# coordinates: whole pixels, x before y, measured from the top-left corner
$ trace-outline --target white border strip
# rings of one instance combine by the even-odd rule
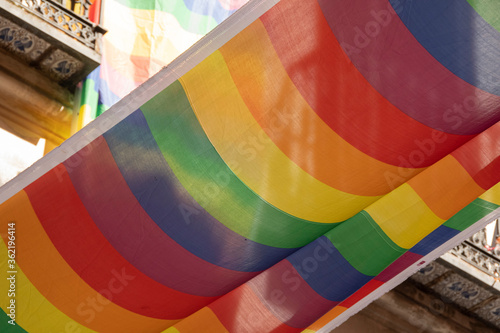
[[[155,75],[122,99],[100,116],[20,174],[0,188],[0,205],[50,170],[68,158],[114,126],[190,70],[253,22],[281,0],[250,0],[249,2],[220,24],[186,51],[161,70]]]
[[[317,331],[317,333],[327,333],[339,326],[348,319],[367,306],[373,301],[385,294],[400,284],[427,264],[439,257],[464,240],[470,237],[491,222],[500,217],[500,208],[497,208],[465,230],[461,232],[431,252],[390,280],[382,285],[360,301],[355,304]]]

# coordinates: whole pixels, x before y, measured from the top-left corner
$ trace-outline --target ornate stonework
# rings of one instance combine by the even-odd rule
[[[50,46],[50,44],[16,24],[0,16],[0,46],[5,49],[15,54],[24,60],[30,62],[36,62]]]
[[[497,286],[500,273],[500,244],[498,244],[498,225],[491,224],[451,250],[448,254],[433,262],[421,269],[410,278],[424,286],[439,296],[443,304],[453,303],[496,326],[500,329],[500,292]]]
[[[486,229],[483,229],[477,233],[450,251],[450,252],[484,272],[496,278],[500,278],[500,246],[488,246],[486,238]]]
[[[47,74],[56,82],[61,82],[65,81],[82,70],[84,64],[76,58],[61,50],[56,48],[34,34],[5,18],[0,16],[0,47],[16,55],[21,60],[32,66],[37,67]]]
[[[412,279],[424,285],[426,285],[440,277],[444,275],[444,273],[448,271],[447,270],[444,266],[439,264],[435,262],[431,262],[426,266],[418,271],[417,273],[412,276]]]
[[[4,53],[23,63],[28,67],[37,70],[52,81],[72,91],[78,83],[100,64],[101,59],[100,50],[101,36],[107,31],[99,25],[89,21],[87,17],[90,0],[0,0],[0,48],[6,51]],[[14,74],[19,76],[20,69],[16,69],[17,74],[10,70]]]
[[[54,79],[58,81],[66,80],[73,75],[82,69],[83,63],[72,57],[66,53],[60,50],[56,50],[53,52],[40,63],[42,70],[48,74]]]
[[[475,312],[478,315],[489,322],[494,323],[496,326],[500,327],[500,299],[498,298],[494,300],[477,309]]]
[[[491,293],[487,291],[473,282],[455,273],[448,275],[443,279],[431,287],[433,290],[457,304],[465,308],[470,309],[476,305],[490,297],[491,297]]]

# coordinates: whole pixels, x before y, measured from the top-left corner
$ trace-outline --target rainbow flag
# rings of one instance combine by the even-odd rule
[[[106,110],[169,63],[249,0],[169,0],[165,1],[145,0],[107,0],[102,3],[98,0],[91,5],[90,18],[95,23],[101,23],[108,31],[102,39],[102,64],[82,82],[79,112],[79,121],[78,128],[81,128]],[[102,7],[102,19],[98,14]]]
[[[0,228],[2,235],[2,269],[10,278],[1,280],[1,290],[13,290],[15,295],[0,297],[4,326],[13,332],[157,332],[180,333],[207,332],[328,332],[377,297],[500,215],[500,36],[497,3],[460,0],[418,1],[253,0],[225,20],[193,47],[117,103],[97,119],[0,190]]]

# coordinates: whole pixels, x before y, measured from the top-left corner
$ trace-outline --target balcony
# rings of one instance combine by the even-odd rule
[[[54,81],[63,86],[72,88],[95,68],[100,64],[100,38],[105,32],[104,28],[88,20],[88,9],[90,4],[89,0],[77,0],[56,2],[51,0],[0,0],[0,47],[18,60],[33,68],[37,69]]]
[[[500,245],[499,220],[495,220],[487,226],[455,247],[450,251],[412,276],[412,280],[423,286],[425,290],[435,294],[439,297],[431,306],[437,305],[441,315],[448,304],[453,304],[459,307],[464,312],[477,317],[500,330]]]
[[[0,127],[35,145],[41,138],[45,139],[45,153],[56,147],[76,131],[75,124],[76,109],[75,94],[77,84],[99,65],[101,60],[101,37],[106,31],[98,24],[89,20],[89,9],[91,4],[90,0],[0,0]],[[98,14],[96,21],[94,6],[91,19],[98,22]]]
[[[500,291],[500,241],[499,226],[500,222],[496,220],[480,231],[472,236],[450,251],[451,254],[460,259],[475,269],[474,271],[476,276],[481,276],[481,280],[490,285],[494,286]]]

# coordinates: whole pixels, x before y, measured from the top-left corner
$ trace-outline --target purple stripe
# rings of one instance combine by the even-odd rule
[[[382,95],[406,114],[427,126],[453,134],[476,134],[486,129],[498,120],[500,113],[500,97],[481,90],[457,77],[433,58],[408,30],[394,11],[387,0],[375,0],[371,1],[357,0],[346,1],[340,0],[318,0],[324,14],[337,39],[355,66]],[[400,11],[400,7],[395,6],[395,11]]]
[[[87,210],[95,223],[107,239],[122,256],[146,275],[168,287],[187,293],[202,296],[217,296],[225,293],[258,274],[231,270],[210,263],[196,256],[185,249],[169,237],[150,217],[144,210],[130,190],[117,167],[106,142],[103,138],[99,138],[64,162],[74,186]]]
[[[422,256],[409,251],[403,254],[402,256],[397,259],[390,265],[379,274],[374,278],[379,281],[386,282],[393,278],[410,266],[422,258]]]

